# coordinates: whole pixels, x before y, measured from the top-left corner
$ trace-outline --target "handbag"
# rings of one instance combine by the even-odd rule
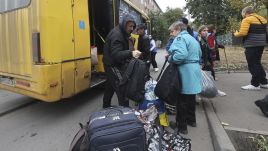
[[[166,103],[171,105],[175,105],[178,98],[178,94],[180,93],[181,89],[181,81],[178,70],[178,65],[177,65],[171,61],[165,70],[165,67],[167,62],[167,58],[157,79],[158,82],[156,86],[154,91],[156,95],[157,96]]]

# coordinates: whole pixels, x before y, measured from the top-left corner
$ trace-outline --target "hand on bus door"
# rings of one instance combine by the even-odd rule
[[[134,50],[133,52],[132,50],[132,56],[135,58],[139,58],[139,57],[141,54],[142,53],[138,50]]]

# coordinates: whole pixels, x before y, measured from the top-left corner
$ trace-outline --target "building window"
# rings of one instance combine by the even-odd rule
[[[11,11],[17,9],[26,7],[30,5],[31,1],[32,0],[0,0],[0,13],[5,13],[3,12]]]
[[[143,2],[145,1],[141,0],[141,4],[143,4]]]

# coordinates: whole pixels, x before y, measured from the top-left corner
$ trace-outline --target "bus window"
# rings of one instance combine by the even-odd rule
[[[0,13],[2,13],[10,11],[17,9],[26,7],[30,5],[31,1],[32,0],[0,0]]]

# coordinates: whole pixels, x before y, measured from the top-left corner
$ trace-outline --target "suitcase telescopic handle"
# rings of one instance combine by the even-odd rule
[[[121,110],[117,108],[111,107],[106,109],[110,111],[106,111],[108,112],[105,114],[105,118],[106,117],[116,116],[114,115],[116,114],[112,112],[117,111],[115,112],[120,113],[115,115],[121,115],[125,113]]]

